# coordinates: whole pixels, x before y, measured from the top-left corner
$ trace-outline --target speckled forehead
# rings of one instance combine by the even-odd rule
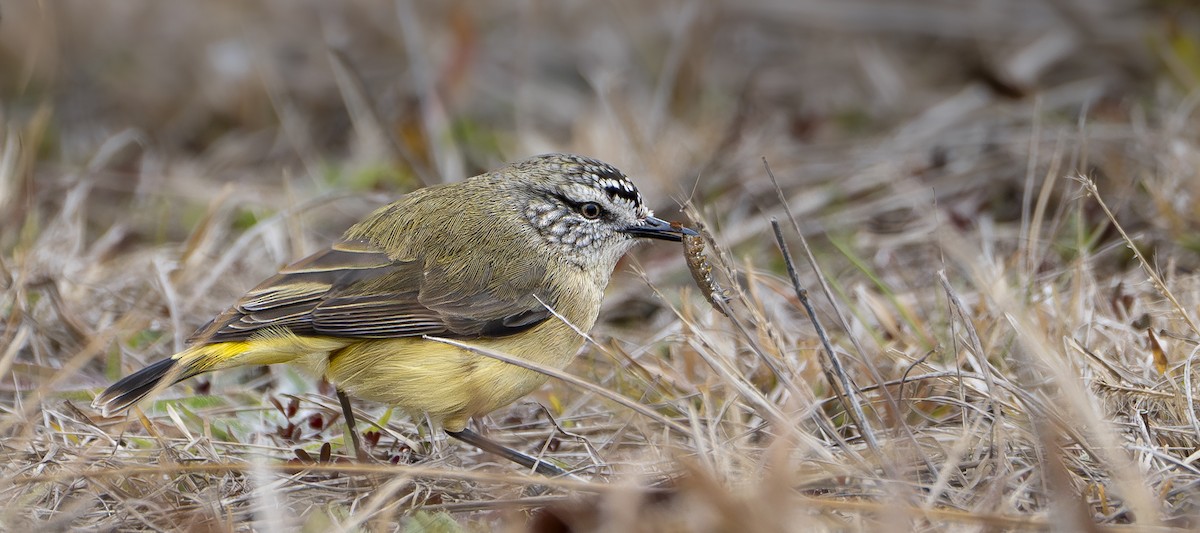
[[[624,201],[630,204],[636,209],[643,205],[643,200],[636,186],[620,171],[614,167],[602,162],[579,157],[571,157],[563,161],[562,170],[569,176],[578,182],[604,191],[614,201]]]

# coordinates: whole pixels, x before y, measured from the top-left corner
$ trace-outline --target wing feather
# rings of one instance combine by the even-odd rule
[[[552,316],[539,299],[547,300],[539,289],[544,278],[544,269],[524,265],[502,282],[494,279],[492,265],[463,265],[430,256],[396,260],[364,240],[344,241],[288,266],[247,293],[243,298],[193,335],[189,342],[204,343],[244,340],[265,329],[284,328],[296,334],[360,338],[392,338],[432,334],[463,338],[509,335],[532,327]]]

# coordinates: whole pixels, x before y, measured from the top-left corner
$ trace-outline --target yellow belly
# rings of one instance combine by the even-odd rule
[[[366,339],[297,336],[286,330],[267,330],[251,339],[195,346],[174,356],[183,363],[185,377],[209,371],[246,365],[292,363],[325,377],[354,397],[396,407],[418,416],[423,413],[450,432],[464,429],[471,417],[483,415],[525,396],[547,380],[544,375],[451,345],[418,337],[387,339]],[[509,336],[467,341],[472,345],[561,369],[567,365],[583,343],[584,337],[559,317],[552,317],[529,330]],[[566,320],[583,331],[588,331],[596,321],[605,280],[568,269],[560,273],[556,293],[559,301],[570,303],[560,310]]]
[[[471,417],[483,415],[527,395],[547,380],[547,376],[454,346],[419,338],[401,338],[357,342],[331,354],[323,371],[326,377],[354,397],[398,407],[414,414],[424,413],[450,431],[460,431]],[[500,338],[469,341],[474,345],[558,368],[565,367],[581,346],[583,338],[560,320],[553,318],[521,334]]]

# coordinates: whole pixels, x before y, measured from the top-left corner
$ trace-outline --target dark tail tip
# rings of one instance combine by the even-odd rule
[[[177,381],[185,376],[177,370],[173,370],[178,360],[168,358],[156,362],[116,382],[96,397],[92,403],[93,408],[100,409],[103,415],[107,416],[125,409],[137,402],[154,390],[169,373],[174,375],[172,382]]]

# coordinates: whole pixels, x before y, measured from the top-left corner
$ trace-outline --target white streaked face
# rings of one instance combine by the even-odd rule
[[[636,243],[638,239],[620,230],[638,224],[652,216],[651,211],[645,207],[636,186],[620,171],[608,164],[578,156],[555,154],[525,161],[519,165],[535,165],[547,180],[534,188],[535,192],[524,209],[525,218],[548,243],[559,248],[571,260],[580,264],[607,263],[615,264],[616,260]]]

